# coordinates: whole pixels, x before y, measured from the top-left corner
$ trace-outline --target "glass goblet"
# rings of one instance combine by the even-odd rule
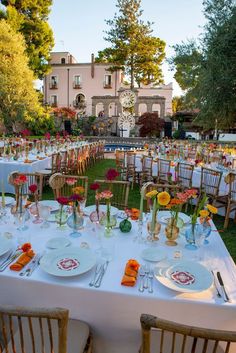
[[[48,220],[49,217],[51,212],[51,208],[47,206],[42,206],[42,204],[39,208],[39,212],[40,216],[43,220],[43,222],[40,227],[43,229],[46,229],[50,227],[50,226],[47,220]]]

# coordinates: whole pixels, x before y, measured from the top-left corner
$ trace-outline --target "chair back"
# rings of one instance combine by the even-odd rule
[[[63,196],[69,196],[73,194],[73,193],[72,189],[76,187],[81,186],[84,188],[84,196],[86,200],[87,198],[88,184],[88,177],[86,176],[70,175],[65,175],[60,173],[56,173],[51,176],[49,180],[49,184],[53,191],[55,200],[56,198]]]
[[[115,152],[116,162],[116,166],[118,170],[122,170],[125,166],[125,151],[120,150],[116,150]]]
[[[0,306],[0,353],[11,353],[37,353],[67,353],[67,330],[69,311],[65,309],[59,308],[51,309],[18,307],[10,306]]]
[[[52,159],[51,170],[52,174],[55,173],[56,173],[60,172],[61,164],[61,157],[60,153],[56,152],[58,153],[53,153],[52,155]]]
[[[127,169],[135,169],[135,156],[136,156],[134,152],[127,152],[126,155],[126,161]]]
[[[218,196],[219,192],[219,188],[222,176],[222,172],[207,168],[203,167],[202,166],[201,176],[201,180],[200,191],[201,193],[205,192],[206,194],[207,195],[212,197],[215,198]]]
[[[185,188],[191,188],[192,186],[192,180],[194,165],[189,164],[180,162],[180,164],[179,162],[176,169],[177,171],[178,184],[179,183]]]
[[[18,176],[23,174],[24,175],[27,177],[27,180],[25,184],[23,184],[22,189],[22,194],[26,194],[30,195],[31,193],[29,189],[29,186],[36,183],[37,187],[38,199],[40,200],[42,199],[43,181],[43,175],[39,173],[21,173],[17,171],[13,171],[15,172],[11,172],[8,177],[8,183],[14,186],[15,190],[15,194],[17,194],[17,190],[18,186],[15,185],[14,181]]]
[[[236,342],[236,332],[210,329],[196,327],[184,325],[177,323],[161,319],[149,314],[142,314],[140,319],[142,334],[142,343],[140,353],[151,353],[151,347],[155,349],[155,353],[223,353],[228,353],[232,342]]]
[[[101,186],[100,187],[99,191],[110,190],[113,194],[113,196],[111,200],[111,204],[116,207],[120,209],[124,209],[128,207],[128,200],[129,196],[130,182],[126,181],[119,181],[113,180],[115,181],[101,180],[95,180],[94,182],[99,184]],[[101,202],[105,202],[102,199]]]
[[[233,172],[229,173],[225,178],[225,180],[228,184],[229,182],[229,199],[231,203],[231,201],[235,203],[236,203],[236,173],[231,173]]]
[[[143,164],[142,166],[143,172],[148,173],[150,175],[152,175],[152,169],[153,161],[153,157],[145,156],[143,158]]]
[[[170,166],[171,162],[170,160],[160,159],[158,161],[158,178],[159,182],[166,182],[167,180],[167,173],[171,172],[170,171]]]

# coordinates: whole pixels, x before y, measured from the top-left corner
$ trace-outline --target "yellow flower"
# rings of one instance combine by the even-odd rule
[[[209,216],[209,211],[207,210],[202,210],[199,212],[200,216],[205,218]]]
[[[160,192],[157,197],[158,201],[158,202],[161,206],[165,206],[169,203],[171,198],[168,192],[164,191],[165,192]]]
[[[218,210],[217,208],[212,205],[209,204],[206,206],[207,208],[210,212],[210,213],[215,214],[217,214]]]
[[[148,192],[146,195],[147,198],[151,198],[156,196],[158,193],[156,190],[151,190],[153,191]]]
[[[80,186],[79,186],[72,188],[72,192],[75,194],[79,194],[77,195],[83,194],[85,190],[84,187]]]

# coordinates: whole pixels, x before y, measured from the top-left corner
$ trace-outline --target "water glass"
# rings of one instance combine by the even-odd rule
[[[41,219],[42,217],[43,222],[41,226],[39,226],[43,229],[45,229],[49,228],[50,225],[49,224],[47,221],[50,215],[51,209],[49,206],[46,206],[40,205],[39,210],[39,214]]]

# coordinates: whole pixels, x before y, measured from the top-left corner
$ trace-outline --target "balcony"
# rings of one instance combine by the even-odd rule
[[[80,83],[73,82],[73,88],[76,89],[81,89],[82,88],[82,84]]]
[[[56,83],[50,83],[50,87],[49,85],[50,89],[58,89],[58,84]]]

